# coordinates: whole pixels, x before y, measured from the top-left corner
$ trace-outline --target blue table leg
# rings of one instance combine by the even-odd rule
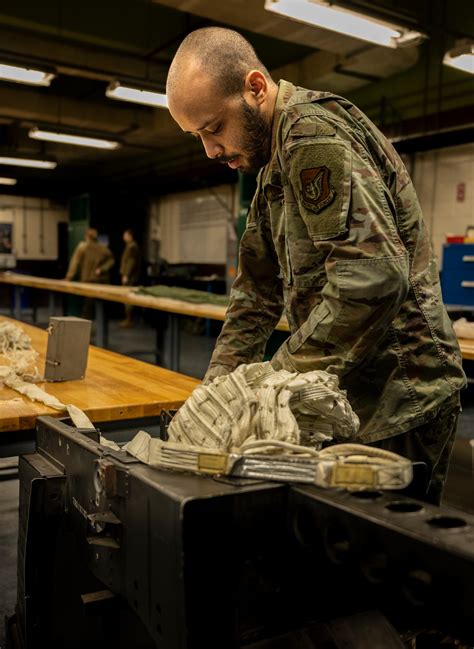
[[[20,286],[15,286],[14,291],[14,315],[15,319],[20,320],[21,316],[21,294],[22,290]]]

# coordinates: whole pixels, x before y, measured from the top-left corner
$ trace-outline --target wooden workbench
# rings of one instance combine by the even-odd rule
[[[204,318],[222,321],[225,319],[226,307],[207,303],[198,304],[175,299],[138,294],[128,287],[103,284],[75,282],[24,275],[10,272],[0,273],[0,283],[16,286],[47,290],[51,292],[55,292],[90,297],[100,300],[117,302],[170,313]],[[285,318],[277,324],[277,329],[288,331],[288,325]]]
[[[73,404],[80,408],[95,422],[103,422],[148,417],[159,415],[163,409],[179,407],[199,383],[196,379],[106,350],[90,346],[86,376],[82,380],[51,383],[47,382],[39,383],[40,387],[66,404]],[[4,386],[0,391],[0,447],[2,443],[2,433],[9,431],[22,431],[34,428],[37,417],[43,415],[64,416],[64,414],[42,404],[31,400]],[[1,316],[0,321],[12,322],[18,325],[31,337],[35,350],[39,352],[38,368],[41,373],[44,369],[47,340],[47,333],[39,328]]]
[[[226,307],[212,304],[198,304],[175,299],[149,296],[136,293],[128,287],[91,283],[76,282],[38,277],[9,272],[0,273],[0,283],[14,286],[15,294],[13,314],[17,320],[21,320],[21,300],[20,289],[24,287],[48,291],[49,299],[50,315],[55,314],[55,295],[59,293],[77,295],[96,299],[96,344],[100,347],[106,347],[108,339],[108,328],[104,308],[104,302],[109,301],[132,305],[143,308],[159,311],[167,314],[167,324],[164,331],[165,341],[161,340],[159,346],[165,348],[160,356],[167,366],[172,369],[178,371],[179,367],[180,334],[179,329],[179,319],[182,315],[220,321],[225,319]],[[276,329],[283,331],[288,331],[288,323],[284,317],[277,325]]]
[[[112,301],[164,312],[170,315],[170,334],[168,344],[172,349],[170,353],[171,361],[170,366],[174,369],[178,369],[179,343],[178,321],[172,316],[181,315],[224,321],[226,308],[222,306],[207,304],[197,304],[174,299],[149,296],[137,294],[127,287],[90,283],[74,282],[37,277],[8,272],[2,272],[0,276],[0,283],[11,285],[17,288],[24,287],[47,290],[53,297],[55,293],[63,293],[95,298],[98,302],[97,326],[98,342],[99,346],[105,346],[107,339],[106,329],[107,325],[103,311],[100,307],[103,301]],[[474,340],[459,339],[463,360],[474,360]],[[289,330],[286,318],[282,318],[275,328],[283,332]],[[15,317],[19,320],[20,298],[17,294],[15,302]]]
[[[94,298],[98,300],[118,302],[177,314],[194,316],[219,320],[223,320],[225,315],[225,307],[208,304],[196,304],[168,298],[155,298],[151,296],[141,295],[136,293],[128,287],[105,284],[79,282],[37,277],[8,272],[0,273],[0,283],[75,295]]]

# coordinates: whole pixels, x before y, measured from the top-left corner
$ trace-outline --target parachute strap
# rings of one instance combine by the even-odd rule
[[[338,444],[319,451],[320,467],[323,471],[325,476],[320,478],[333,487],[341,487],[352,490],[372,488],[377,489],[398,489],[403,488],[411,482],[413,473],[412,464],[410,460],[392,452],[373,447],[356,444]]]
[[[124,448],[129,453],[145,463],[155,467],[211,475],[222,475],[267,480],[313,484],[326,488],[342,488],[350,490],[377,489],[400,489],[408,486],[412,478],[412,465],[409,460],[394,453],[358,444],[342,444],[329,447],[320,451],[278,440],[255,440],[247,442],[228,453],[209,448],[164,441],[154,438],[141,430]]]

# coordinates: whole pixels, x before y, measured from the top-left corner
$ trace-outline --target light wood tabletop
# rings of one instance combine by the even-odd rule
[[[175,299],[149,296],[136,294],[127,287],[89,283],[74,282],[37,277],[8,272],[0,273],[0,283],[48,290],[91,297],[98,299],[123,303],[166,312],[179,315],[186,315],[224,321],[226,308],[222,306],[207,304],[196,304]],[[459,339],[462,356],[464,360],[474,360],[474,340],[464,339]],[[287,319],[283,317],[275,328],[282,331],[289,331]]]
[[[38,277],[9,272],[0,273],[0,283],[16,286],[21,286],[89,297],[107,301],[112,301],[165,312],[173,314],[190,316],[222,321],[225,319],[226,307],[206,303],[198,304],[175,299],[138,294],[128,287],[103,284],[87,283]],[[275,328],[279,330],[288,331],[288,323],[284,317]]]
[[[37,384],[48,393],[58,398],[62,403],[75,405],[83,410],[95,422],[101,422],[146,417],[158,415],[164,409],[179,407],[199,384],[198,380],[175,372],[90,345],[86,375],[82,380],[59,382],[42,382]],[[35,425],[36,418],[41,415],[64,416],[63,414],[38,402],[33,401],[4,386],[0,391],[0,432],[32,429]],[[9,318],[0,317],[0,322],[11,322],[17,325],[31,337],[34,349],[39,353],[38,368],[41,374],[44,369],[47,340],[47,332],[38,328]]]

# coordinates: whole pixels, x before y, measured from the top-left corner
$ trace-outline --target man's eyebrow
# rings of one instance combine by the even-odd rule
[[[204,125],[199,128],[195,129],[195,131],[183,131],[187,134],[191,134],[195,132],[203,130],[209,126],[214,120],[210,119],[212,120],[208,120]]]

